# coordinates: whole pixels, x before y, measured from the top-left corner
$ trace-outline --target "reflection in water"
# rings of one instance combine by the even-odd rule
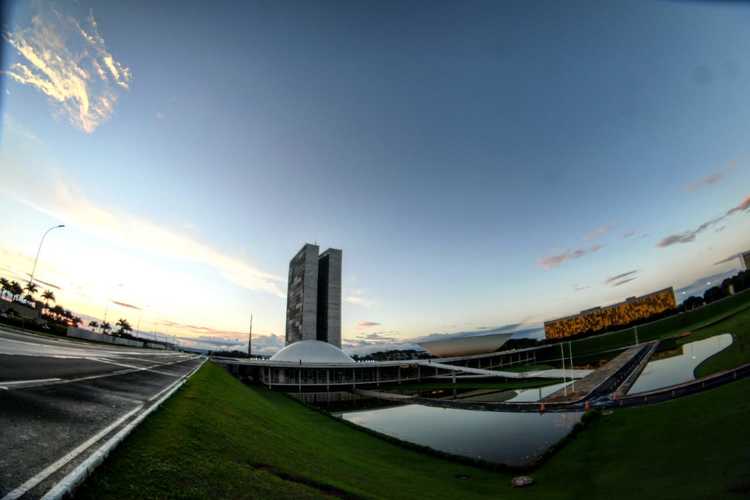
[[[508,400],[510,402],[533,402],[541,400],[541,399],[550,395],[560,389],[566,386],[571,386],[573,382],[565,382],[532,389],[515,390],[516,395]]]
[[[679,355],[649,362],[629,392],[629,394],[649,391],[695,379],[694,370],[701,362],[732,344],[732,334],[722,334],[702,340],[684,344]]]
[[[517,466],[528,465],[538,458],[551,446],[563,438],[581,418],[581,412],[540,414],[534,413],[508,413],[438,408],[418,405],[406,405],[394,408],[344,413],[339,416],[345,420],[399,439],[452,454],[503,464]]]

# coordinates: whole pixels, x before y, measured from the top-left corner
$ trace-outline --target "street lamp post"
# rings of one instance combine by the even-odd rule
[[[62,224],[51,227],[46,230],[41,239],[39,244],[34,263],[30,277],[29,284],[33,284],[34,278],[39,257],[42,246],[45,239],[48,233],[53,230],[66,227]]]

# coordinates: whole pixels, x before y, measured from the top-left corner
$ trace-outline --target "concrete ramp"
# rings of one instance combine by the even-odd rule
[[[556,369],[521,372],[502,371],[468,367],[443,363],[432,361],[418,361],[421,366],[436,368],[458,372],[491,377],[499,377],[511,379],[530,379],[539,378],[560,379],[564,378],[571,379],[581,379],[591,374],[593,370],[578,370],[572,369],[568,370]]]
[[[642,366],[643,360],[648,358],[653,352],[656,342],[650,342],[629,348],[601,367],[584,378],[565,387],[541,400],[546,403],[571,403],[578,402],[593,395],[596,391],[600,391],[608,387],[610,393],[622,384],[632,372]]]

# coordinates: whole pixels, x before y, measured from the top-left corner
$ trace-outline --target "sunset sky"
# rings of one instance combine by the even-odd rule
[[[110,300],[110,317],[124,317],[146,329],[233,346],[232,339],[245,338],[251,311],[259,342],[276,347],[283,337],[288,261],[305,242],[343,249],[343,338],[350,346],[514,324],[537,326],[544,320],[740,267],[730,256],[750,248],[750,6],[732,2],[382,2],[17,2],[3,28],[2,133],[0,150],[0,276],[26,280],[42,232],[60,222],[68,227],[48,234],[36,276],[53,287],[60,302],[78,313],[99,318]]]

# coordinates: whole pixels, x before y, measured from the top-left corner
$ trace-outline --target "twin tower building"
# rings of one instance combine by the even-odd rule
[[[341,349],[341,288],[342,250],[330,248],[320,255],[318,245],[306,244],[290,261],[288,283],[286,322],[286,345],[302,340],[317,340],[327,342]]]

